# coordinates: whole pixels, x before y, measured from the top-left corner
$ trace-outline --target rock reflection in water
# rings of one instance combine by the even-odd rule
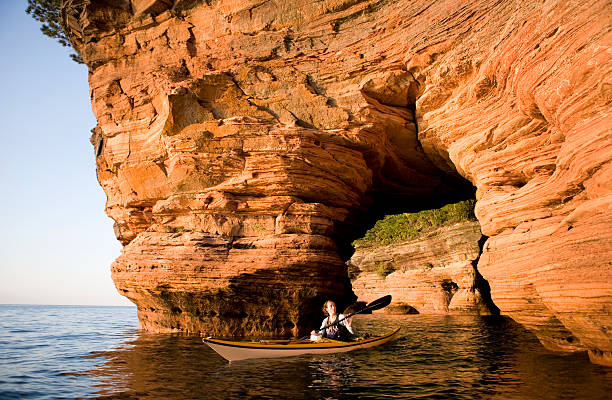
[[[585,354],[560,356],[544,349],[533,335],[511,320],[501,317],[447,316],[373,316],[356,317],[355,324],[361,331],[380,332],[396,326],[402,326],[400,339],[376,349],[324,356],[306,356],[282,359],[256,360],[228,363],[201,342],[200,337],[190,336],[149,334],[138,332],[128,333],[123,347],[95,355],[102,358],[97,368],[88,372],[99,380],[99,392],[101,396],[128,398],[191,398],[220,399],[246,398],[269,399],[301,398],[308,399],[452,398],[459,399],[604,399],[612,388],[612,370],[589,363]]]

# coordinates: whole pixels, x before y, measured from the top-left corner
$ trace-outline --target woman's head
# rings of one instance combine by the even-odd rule
[[[323,306],[323,311],[326,316],[335,315],[336,313],[336,306],[334,302],[330,300],[329,300],[325,302]]]

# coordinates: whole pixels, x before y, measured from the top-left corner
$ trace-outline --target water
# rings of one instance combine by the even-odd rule
[[[607,399],[612,388],[612,369],[590,364],[585,354],[562,356],[545,350],[531,334],[509,319],[497,317],[419,316],[358,316],[353,323],[362,331],[381,331],[398,325],[402,327],[400,339],[382,347],[342,354],[228,363],[211,350],[196,336],[151,334],[138,331],[135,307],[12,306],[0,304],[0,399],[27,398],[53,399],[70,398],[143,399],[472,399]]]

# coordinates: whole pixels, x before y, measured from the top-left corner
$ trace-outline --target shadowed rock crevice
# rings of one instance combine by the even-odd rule
[[[483,302],[487,307],[493,315],[500,315],[500,310],[494,303],[491,297],[491,291],[489,283],[483,277],[478,270],[478,262],[483,251],[486,241],[488,238],[483,235],[478,242],[479,248],[480,249],[478,257],[472,262],[475,274],[473,289],[474,291],[478,291]]]

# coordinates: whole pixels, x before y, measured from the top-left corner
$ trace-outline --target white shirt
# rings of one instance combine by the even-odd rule
[[[344,319],[338,324],[328,328],[323,332],[323,336],[328,337],[333,337],[337,334],[338,330],[338,325],[342,325],[347,329],[349,333],[353,335],[354,333],[353,329],[348,324],[347,320],[342,318],[346,317],[342,314],[337,314],[336,319],[333,321],[329,322],[329,317],[326,317],[323,321],[320,329],[322,329],[329,324],[338,321],[336,320]]]

